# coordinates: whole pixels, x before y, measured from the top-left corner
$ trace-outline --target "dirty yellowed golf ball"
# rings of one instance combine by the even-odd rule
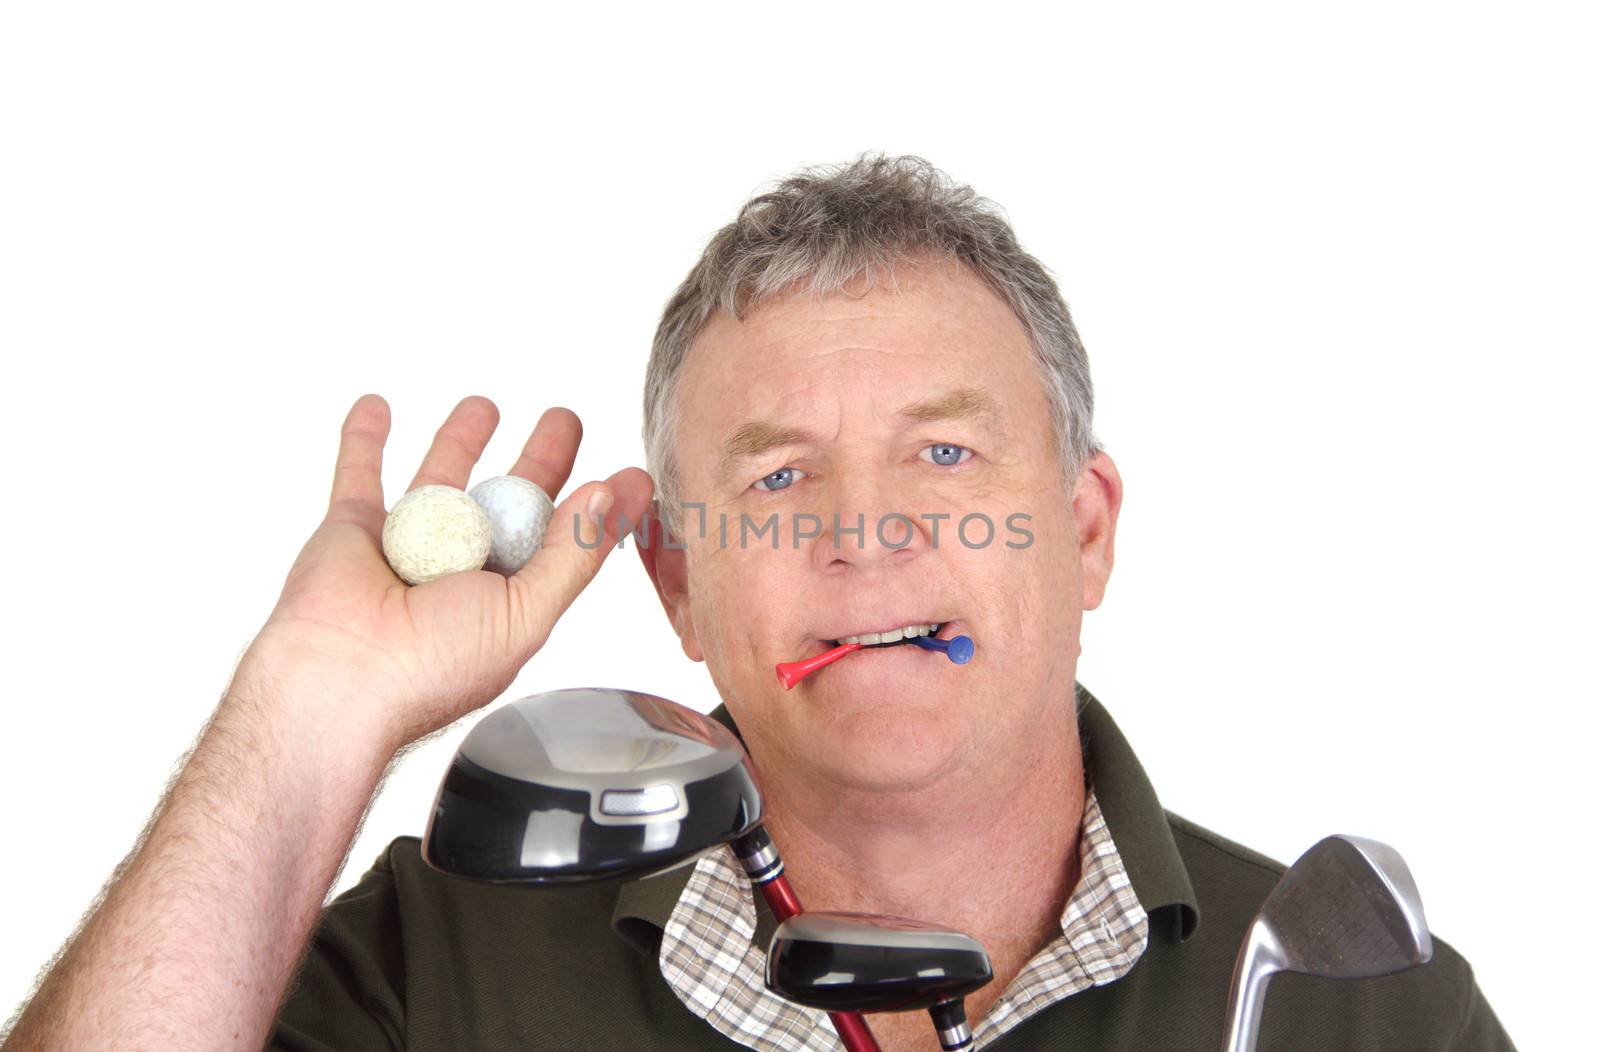
[[[482,481],[467,492],[485,510],[491,525],[491,549],[484,568],[508,576],[521,569],[541,546],[554,508],[551,498],[539,485],[517,476],[504,475]]]
[[[463,490],[445,485],[427,485],[409,492],[396,503],[387,516],[382,533],[382,546],[385,557],[397,576],[413,586],[454,573],[483,569],[492,544],[489,518],[481,506]]]

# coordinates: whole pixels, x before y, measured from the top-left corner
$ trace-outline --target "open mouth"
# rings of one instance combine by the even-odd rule
[[[853,654],[863,649],[882,649],[910,643],[915,644],[914,650],[935,651],[943,654],[954,665],[966,665],[974,655],[974,644],[970,636],[958,633],[956,621],[945,622],[915,623],[901,627],[845,636],[830,640],[811,637],[827,648],[823,652],[793,661],[776,663],[775,672],[785,690],[791,689],[807,676],[847,655]],[[942,638],[940,632],[948,634],[950,638]]]
[[[901,645],[914,638],[936,636],[944,623],[920,623],[897,628],[843,637],[839,639],[828,641],[828,646],[833,647],[845,644],[858,643],[864,648],[877,648]]]

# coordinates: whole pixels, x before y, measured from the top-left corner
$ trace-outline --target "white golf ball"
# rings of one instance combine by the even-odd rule
[[[387,516],[382,533],[382,546],[385,557],[395,573],[409,584],[421,584],[452,573],[482,569],[490,551],[490,524],[484,510],[464,491],[448,485],[427,485],[413,490],[398,500]]]
[[[507,475],[485,480],[472,488],[468,493],[484,510],[489,520],[491,533],[490,552],[484,568],[509,576],[521,569],[541,546],[554,509],[551,497],[537,484],[519,477]]]

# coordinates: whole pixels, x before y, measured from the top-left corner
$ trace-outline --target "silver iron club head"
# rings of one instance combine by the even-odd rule
[[[1286,971],[1331,978],[1381,977],[1424,964],[1432,959],[1432,942],[1414,880],[1399,853],[1381,842],[1336,834],[1317,843],[1283,874],[1254,919],[1239,954],[1230,991],[1227,1048],[1231,1052],[1254,1052],[1268,982],[1273,974]]]

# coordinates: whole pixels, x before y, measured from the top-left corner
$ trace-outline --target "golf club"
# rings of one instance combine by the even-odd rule
[[[801,907],[783,872],[783,863],[761,823],[762,802],[740,741],[716,720],[663,698],[625,689],[581,688],[537,694],[506,704],[483,718],[464,738],[439,788],[423,839],[422,857],[429,866],[446,874],[482,881],[542,886],[655,875],[689,863],[728,843],[780,922],[797,915]],[[849,1052],[877,1052],[878,1047],[861,1016],[840,1010],[829,1015]]]
[[[974,1045],[962,999],[993,980],[992,966],[980,942],[963,933],[903,918],[848,912],[816,912],[797,915],[781,922],[772,939],[767,956],[766,982],[769,989],[794,1002],[831,1011],[868,1012],[929,1009],[943,1050],[966,1050]]]
[[[1359,978],[1389,975],[1429,962],[1433,950],[1418,891],[1406,864],[1395,849],[1372,840],[1338,834],[1319,841],[1285,872],[1255,917],[1240,950],[1231,982],[1225,1052],[1254,1052],[1271,975],[1286,971],[1332,978]]]

